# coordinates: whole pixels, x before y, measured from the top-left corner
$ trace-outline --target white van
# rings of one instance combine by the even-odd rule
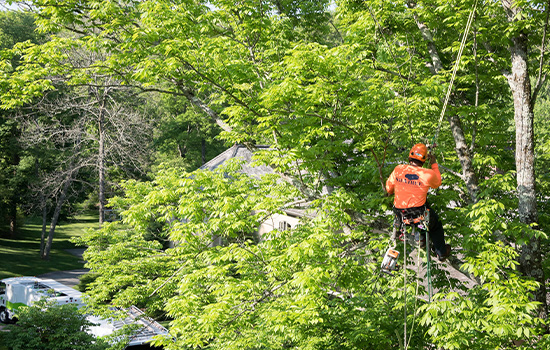
[[[57,304],[69,304],[79,308],[83,306],[82,293],[76,290],[51,279],[43,279],[35,277],[15,277],[0,280],[0,322],[5,323],[13,323],[17,321],[17,314],[20,307],[25,306],[30,306],[34,302],[42,299],[55,300]],[[97,325],[90,328],[90,332],[97,337],[111,334],[117,330],[121,329],[125,324],[137,324],[141,326],[130,339],[128,347],[144,345],[151,341],[154,336],[160,335],[168,336],[168,331],[161,325],[157,322],[143,314],[143,312],[133,305],[126,311],[128,315],[124,320],[106,320],[96,316],[90,315],[87,316],[88,320]]]

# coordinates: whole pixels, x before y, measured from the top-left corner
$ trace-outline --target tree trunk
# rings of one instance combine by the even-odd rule
[[[232,128],[222,120],[218,113],[213,110],[205,103],[198,98],[190,91],[186,89],[182,89],[182,95],[186,97],[191,103],[200,109],[205,113],[223,130],[227,132],[231,132]]]
[[[477,178],[475,174],[472,162],[472,157],[465,137],[460,119],[457,115],[453,115],[448,118],[455,143],[455,149],[462,167],[462,176],[467,188],[472,203],[477,203],[477,194],[479,190]]]
[[[40,257],[42,257],[44,253],[45,245],[45,240],[47,224],[47,206],[46,197],[43,190],[39,190],[39,200],[40,206],[42,213],[42,225],[41,234],[40,253]],[[37,159],[35,162],[35,175],[38,180],[40,175],[39,172],[39,163]]]
[[[42,195],[42,223],[41,239],[40,252],[40,256],[42,257],[44,256],[45,248],[45,242],[47,223],[47,208],[45,200],[43,198],[44,196]]]
[[[533,124],[534,116],[531,98],[531,88],[528,63],[528,38],[526,33],[520,33],[512,39],[509,49],[511,56],[511,73],[505,74],[512,92],[514,104],[514,116],[516,132],[516,145],[515,156],[517,176],[518,209],[520,221],[525,224],[537,224],[538,218],[536,199],[534,160],[534,133]],[[544,271],[542,265],[542,255],[540,240],[533,236],[520,249],[519,263],[522,274],[533,278],[540,283],[540,288],[535,292],[534,299],[542,304],[539,315],[545,319],[548,313],[547,307]],[[515,22],[522,10],[517,4],[504,0],[502,2],[510,23]]]
[[[62,190],[57,202],[51,222],[47,241],[44,247],[44,251],[41,257],[44,260],[49,260],[49,256],[51,249],[56,226],[58,222],[62,207],[67,197],[68,191],[73,181],[74,176],[78,173],[79,169],[77,165],[75,168],[74,158],[70,160],[67,172],[67,176],[63,184]],[[80,136],[79,136],[75,143],[74,154],[78,154],[80,150],[81,142]]]
[[[60,195],[58,199],[54,213],[51,222],[47,241],[42,256],[42,260],[49,260],[49,256],[51,249],[56,226],[58,222],[62,207],[64,203],[67,196],[68,191],[73,180],[72,172],[70,172],[65,181]]]

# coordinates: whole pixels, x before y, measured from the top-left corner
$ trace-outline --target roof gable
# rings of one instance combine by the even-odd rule
[[[268,149],[268,146],[253,146],[253,150],[243,145],[236,144],[200,167],[201,170],[208,170],[213,171],[231,159],[241,159],[245,161],[245,164],[243,165],[242,172],[254,177],[260,177],[264,175],[274,173],[273,168],[265,165],[251,166],[253,153],[258,150],[264,150]]]

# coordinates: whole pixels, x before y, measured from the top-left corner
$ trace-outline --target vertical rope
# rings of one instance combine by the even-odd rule
[[[407,247],[407,232],[406,225],[403,231],[404,233],[403,239],[404,245],[404,252],[403,256],[404,260],[403,274],[404,284],[404,335],[404,346],[407,346],[407,289],[406,291],[407,283],[406,271],[407,263],[407,253],[406,255]],[[401,224],[404,225],[404,223]]]
[[[430,243],[428,230],[426,230],[426,245],[427,265],[427,270],[428,290],[428,302],[431,303],[432,298],[432,294],[431,273],[431,266],[430,247]]]
[[[407,350],[409,347],[414,331],[415,324],[417,312],[416,313],[417,308],[418,296],[420,281],[418,277],[420,274],[420,255],[421,249],[420,244],[420,240],[418,241],[417,254],[417,263],[416,261],[417,268],[417,280],[415,294],[414,308],[412,309],[416,312],[414,312],[413,317],[410,333],[411,333],[411,337],[409,337],[408,342],[405,347],[405,350]],[[414,232],[415,228],[413,226],[413,234]]]
[[[461,58],[468,34],[476,11],[477,5],[477,0],[476,1],[473,8],[469,16],[467,24],[461,41],[461,45],[459,49],[458,55],[453,70],[452,76],[447,91],[443,106],[438,124],[438,126],[432,142],[432,146],[434,146],[439,134],[441,128],[441,124],[446,111],[446,110],[454,82]]]

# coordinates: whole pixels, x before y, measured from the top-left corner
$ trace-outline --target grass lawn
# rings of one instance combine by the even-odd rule
[[[98,220],[97,215],[85,214],[68,221],[63,222],[57,226],[53,242],[49,261],[41,260],[40,255],[41,220],[35,218],[27,220],[22,227],[20,225],[18,236],[14,239],[0,238],[0,279],[8,277],[21,276],[37,276],[48,272],[79,269],[83,268],[83,263],[80,259],[64,250],[78,248],[68,240],[72,237],[79,236],[85,232],[90,227],[94,228],[98,227]]]

